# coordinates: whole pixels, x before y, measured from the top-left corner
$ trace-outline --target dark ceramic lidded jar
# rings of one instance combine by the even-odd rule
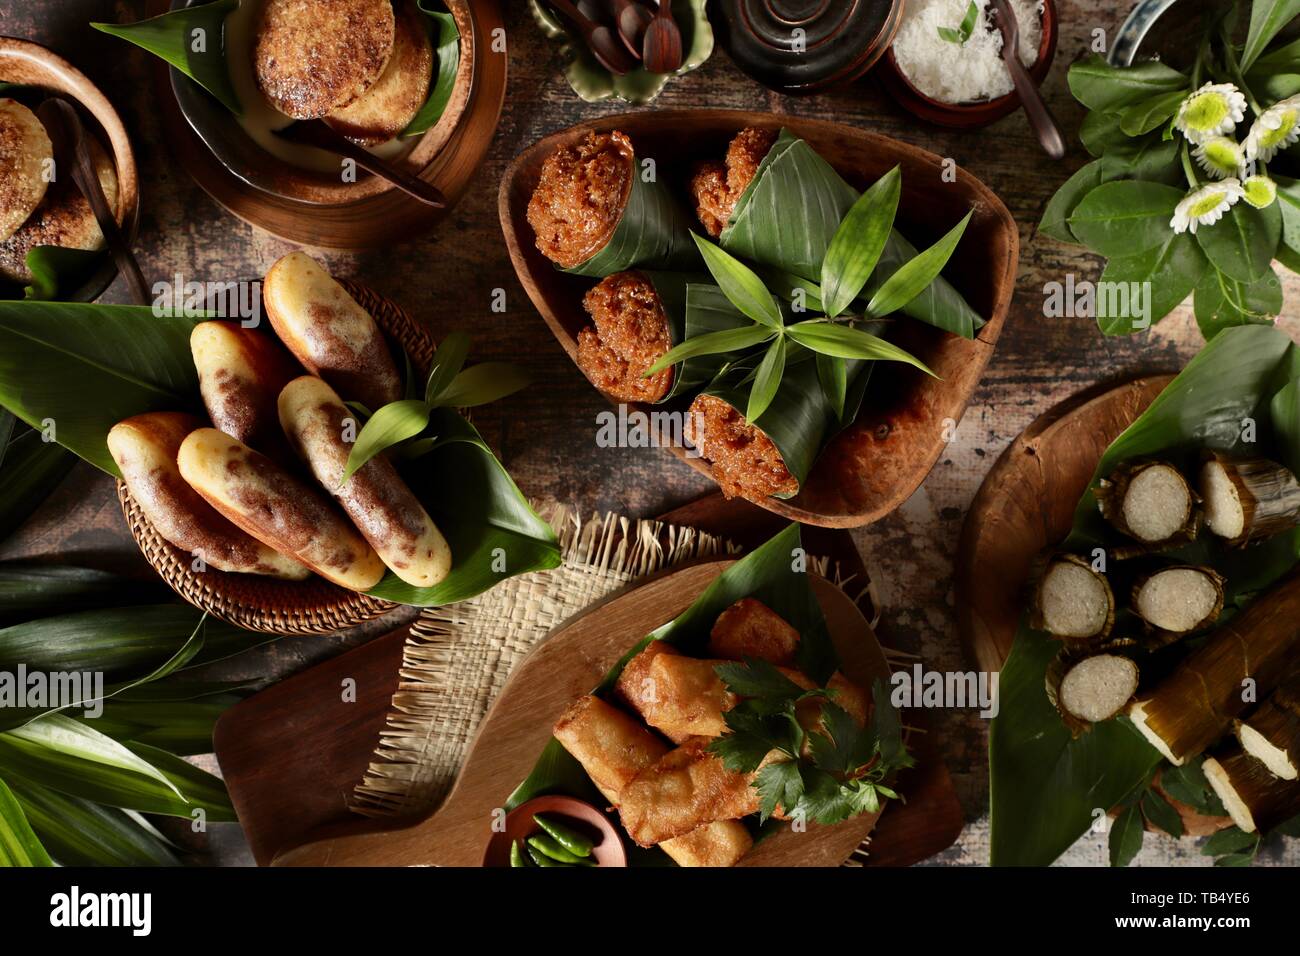
[[[720,43],[739,67],[757,81],[774,90],[791,93],[810,93],[857,80],[879,60],[891,43],[901,21],[904,0],[715,0],[709,13]]]

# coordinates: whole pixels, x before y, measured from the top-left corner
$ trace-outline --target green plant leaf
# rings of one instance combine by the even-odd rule
[[[1239,282],[1250,283],[1263,278],[1269,271],[1282,231],[1282,212],[1277,202],[1265,209],[1257,209],[1244,202],[1238,202],[1214,226],[1202,226],[1196,233],[1197,241],[1213,265],[1226,275]]]
[[[1159,181],[1179,175],[1176,144],[1163,142],[1155,137],[1141,141],[1123,140],[1128,145],[1111,147],[1103,157],[1085,165],[1067,180],[1050,199],[1039,224],[1039,231],[1063,242],[1077,243],[1081,241],[1071,229],[1069,219],[1086,195],[1104,183],[1127,179]]]
[[[1121,257],[1135,255],[1162,244],[1173,234],[1170,224],[1176,206],[1184,196],[1180,190],[1159,183],[1131,180],[1103,183],[1084,196],[1068,220],[1071,231],[1084,245],[1107,257]]]
[[[25,785],[15,790],[15,794],[34,830],[55,860],[65,866],[178,866],[181,862],[170,846],[150,827],[143,826],[125,811],[100,805],[35,785]]]
[[[1140,850],[1143,842],[1144,832],[1143,818],[1138,806],[1134,804],[1123,811],[1111,826],[1108,839],[1109,857],[1111,867],[1125,867],[1129,865]]]
[[[1185,75],[1157,61],[1148,61],[1129,67],[1113,67],[1100,54],[1094,54],[1071,65],[1068,74],[1069,87],[1076,99],[1093,111],[1114,112],[1161,94],[1188,88],[1189,82]]]
[[[1256,834],[1245,832],[1234,826],[1218,831],[1207,838],[1200,848],[1200,854],[1207,856],[1216,856],[1241,852],[1251,847],[1257,842],[1258,838]]]
[[[779,329],[783,323],[781,311],[775,299],[760,277],[742,262],[719,247],[692,233],[693,237],[709,271],[728,299],[744,314],[755,322],[773,329]]]
[[[818,351],[816,360],[819,380],[828,405],[836,419],[843,421],[846,405],[848,380],[847,363],[833,356]]]
[[[105,443],[108,430],[122,419],[149,411],[199,411],[198,383],[188,341],[193,327],[202,318],[155,316],[150,307],[23,301],[0,301],[0,404],[39,431],[51,422],[55,441],[114,477],[121,477]]]
[[[476,407],[497,401],[523,389],[533,382],[528,372],[519,366],[503,362],[485,362],[470,367],[460,372],[440,397],[438,404],[455,408]]]
[[[436,0],[417,0],[417,6],[430,21],[432,41],[436,59],[436,69],[427,99],[399,136],[406,137],[420,135],[435,125],[444,113],[454,87],[460,63],[460,35],[453,14],[435,8],[444,6]]]
[[[785,337],[777,336],[769,346],[762,360],[756,369],[754,382],[745,414],[746,420],[751,423],[755,422],[769,407],[779,388],[785,370],[786,356]]]
[[[1080,126],[1079,137],[1086,150],[1095,158],[1100,158],[1108,150],[1128,144],[1131,137],[1120,128],[1122,113],[1107,113],[1089,110]]]
[[[170,597],[171,593],[159,579],[140,580],[93,569],[25,561],[0,562],[0,625],[7,625],[64,612],[71,606],[106,608],[123,605],[153,603]],[[4,663],[4,652],[0,650],[0,663]]]
[[[375,456],[392,447],[421,433],[428,424],[431,409],[424,401],[413,399],[393,402],[378,409],[363,426],[350,452],[344,474],[340,484],[346,483],[355,473]]]
[[[1164,832],[1176,839],[1182,837],[1184,829],[1181,815],[1166,799],[1157,792],[1149,789],[1141,797],[1140,805],[1143,813],[1147,820]]]
[[[1197,757],[1186,762],[1180,767],[1168,766],[1162,768],[1159,783],[1160,788],[1170,797],[1191,807],[1199,813],[1212,816],[1226,816],[1226,811],[1205,776],[1202,769],[1203,758]]]
[[[1215,268],[1208,268],[1195,288],[1195,316],[1203,336],[1208,341],[1225,328],[1248,324],[1271,324],[1274,317],[1280,314],[1283,303],[1282,285],[1271,269],[1264,277],[1251,283],[1240,283]]]
[[[22,807],[5,781],[0,778],[0,867],[46,867],[55,865],[31,826]]]
[[[1160,94],[1126,107],[1120,115],[1120,127],[1123,133],[1132,137],[1140,136],[1152,131],[1166,123],[1174,116],[1182,102],[1190,91],[1184,88]]]
[[[433,404],[463,369],[471,344],[470,336],[462,331],[453,331],[446,336],[435,351],[429,376],[426,383],[424,398],[426,403]]]
[[[175,701],[155,700],[138,701],[126,699],[119,693],[103,702],[101,715],[90,719],[81,713],[73,715],[86,721],[98,731],[117,740],[146,744],[180,755],[206,754],[213,751],[212,734],[216,720],[229,708],[244,698],[239,694],[225,693],[201,695],[192,699]]]
[[[1282,29],[1300,14],[1300,0],[1253,0],[1247,38],[1241,54],[1240,67],[1243,72],[1248,71]]]
[[[224,783],[219,778],[173,754],[150,745],[134,741],[127,741],[123,746],[161,773],[169,783],[183,795],[186,805],[185,811],[177,815],[191,816],[196,809],[203,810],[209,822],[237,822],[237,816],[231,803]]]
[[[56,443],[43,441],[40,433],[24,427],[16,437],[9,441],[0,461],[0,539],[4,539],[24,522],[60,483],[75,463],[75,457]]]
[[[936,243],[899,268],[873,294],[867,306],[867,313],[873,317],[882,317],[900,309],[923,292],[940,274],[955,250],[973,214],[972,209],[946,234]]]
[[[1269,73],[1293,73],[1300,72],[1300,37],[1268,51],[1254,61],[1248,72],[1252,74],[1246,78],[1251,81],[1257,76]]]
[[[108,253],[103,250],[94,251],[44,245],[29,248],[24,260],[32,279],[23,291],[23,297],[29,299],[51,301],[61,298],[71,298],[78,287],[89,280],[95,269]]]
[[[123,25],[92,22],[91,26],[100,31],[126,40],[165,60],[214,96],[233,113],[242,115],[242,108],[229,78],[223,41],[224,23],[227,15],[238,7],[240,0],[214,0],[205,4],[178,9],[136,23]]]
[[[821,301],[827,316],[833,318],[841,314],[860,293],[877,264],[891,233],[901,192],[901,167],[895,166],[862,194],[842,220],[830,244],[821,268]]]
[[[1098,325],[1105,335],[1130,334],[1148,329],[1173,311],[1191,293],[1207,269],[1207,261],[1196,242],[1189,234],[1170,233],[1166,242],[1132,256],[1111,258],[1106,265],[1096,289],[1096,310]],[[1146,314],[1142,315],[1133,306],[1135,300],[1143,301]],[[1123,308],[1126,299],[1129,307]]]
[[[755,324],[690,338],[661,357],[647,369],[646,376],[650,375],[683,361],[698,356],[735,353],[746,350],[769,340],[777,333],[769,327]]]
[[[840,359],[857,359],[895,361],[911,365],[934,377],[934,373],[916,357],[887,341],[864,331],[845,325],[819,320],[811,320],[786,327],[789,337],[810,350]]]

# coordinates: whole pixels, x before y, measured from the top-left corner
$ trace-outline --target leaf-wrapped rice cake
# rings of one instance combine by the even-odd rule
[[[674,372],[671,367],[646,378],[644,372],[673,346],[673,333],[669,317],[655,284],[647,274],[636,271],[624,271],[605,278],[585,295],[584,304],[594,323],[578,334],[578,365],[591,382],[604,393],[618,401],[654,403],[667,396],[672,386]]]
[[[710,160],[698,164],[690,183],[690,189],[700,221],[709,235],[714,238],[719,237],[732,216],[736,205],[753,180],[763,159],[770,151],[777,139],[778,131],[755,128],[746,128],[736,135],[729,145],[724,162]]]
[[[779,449],[765,433],[745,419],[743,413],[730,403],[716,395],[700,394],[692,403],[686,425],[686,437],[711,464],[712,475],[727,498],[739,496],[752,500],[760,500],[767,497],[791,497],[799,491],[800,481],[789,470]]]

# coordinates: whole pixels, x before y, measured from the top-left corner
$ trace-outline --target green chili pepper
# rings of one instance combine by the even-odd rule
[[[544,833],[538,833],[528,838],[527,842],[529,846],[534,848],[554,861],[568,865],[593,865],[593,861],[581,857],[569,852],[555,839]]]
[[[552,837],[568,852],[579,857],[590,857],[594,845],[591,840],[574,830],[560,823],[542,815],[535,815],[534,822]]]
[[[539,867],[565,867],[568,865],[554,860],[542,853],[530,844],[527,848],[527,853],[535,865]]]
[[[531,868],[531,864],[522,849],[519,841],[514,841],[511,846],[510,855],[510,867]]]

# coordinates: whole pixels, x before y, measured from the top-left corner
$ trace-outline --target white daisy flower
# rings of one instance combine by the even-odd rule
[[[1243,199],[1251,205],[1257,208],[1265,208],[1271,205],[1276,201],[1277,193],[1276,183],[1266,175],[1253,175],[1242,181]]]
[[[1206,84],[1185,99],[1180,105],[1174,121],[1175,127],[1182,132],[1190,142],[1198,144],[1209,138],[1229,133],[1244,119],[1247,106],[1246,97],[1232,84]]]
[[[1295,143],[1300,137],[1300,96],[1292,96],[1269,107],[1254,123],[1243,144],[1247,160],[1268,162],[1280,151]]]
[[[1243,197],[1245,191],[1237,178],[1227,178],[1220,182],[1209,184],[1188,193],[1178,204],[1170,224],[1175,233],[1181,234],[1189,230],[1194,234],[1199,225],[1212,225],[1221,219],[1228,209]]]
[[[1193,153],[1198,163],[1205,172],[1215,179],[1222,179],[1237,175],[1244,162],[1242,147],[1229,136],[1214,136],[1203,141],[1195,147]]]

